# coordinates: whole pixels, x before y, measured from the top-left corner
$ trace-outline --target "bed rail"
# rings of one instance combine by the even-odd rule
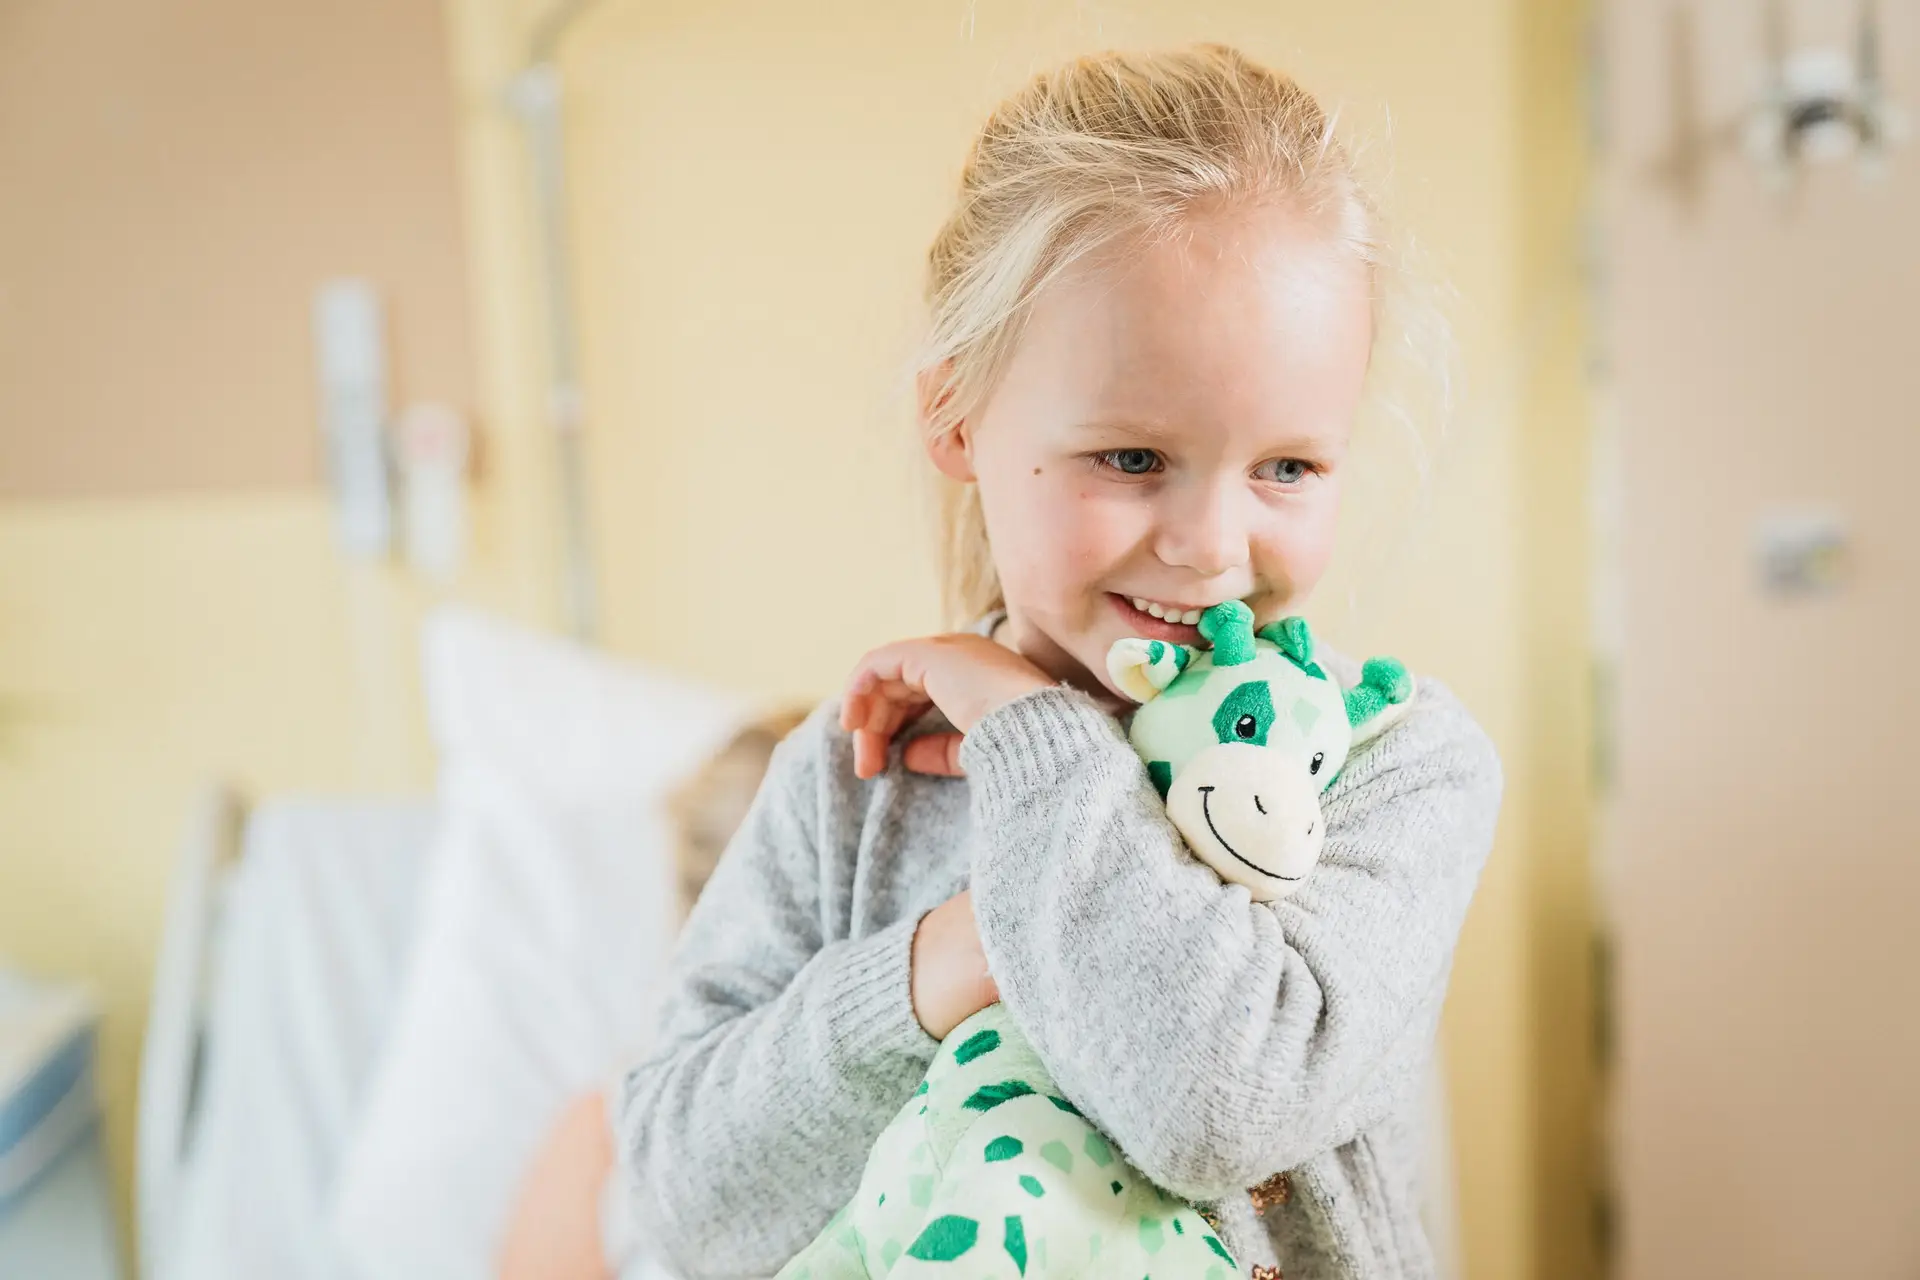
[[[226,884],[239,858],[246,806],[237,791],[223,784],[212,784],[198,796],[170,886],[164,928],[156,964],[141,1065],[136,1150],[136,1213],[139,1232],[140,1275],[151,1280],[164,1275],[169,1237],[179,1217],[179,1192],[184,1162],[190,1145],[204,1051],[210,980],[214,970],[220,908]]]

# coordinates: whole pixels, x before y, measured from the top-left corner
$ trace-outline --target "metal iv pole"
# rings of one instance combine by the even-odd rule
[[[598,602],[588,515],[583,434],[584,412],[579,377],[579,348],[567,221],[562,89],[556,55],[560,38],[596,0],[563,0],[534,29],[526,65],[508,82],[503,96],[527,132],[546,303],[549,365],[547,411],[554,434],[562,527],[561,599],[568,632],[580,640],[592,640],[598,632]]]

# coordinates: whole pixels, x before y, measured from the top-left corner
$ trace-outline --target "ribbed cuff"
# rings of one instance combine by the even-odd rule
[[[831,1041],[849,1061],[866,1062],[899,1055],[930,1064],[939,1044],[918,1022],[911,1005],[911,947],[920,916],[900,920],[862,939],[841,943],[832,959],[836,972],[827,977],[834,995],[828,1010]]]
[[[1062,684],[1024,694],[989,713],[975,724],[962,743],[959,760],[977,794],[993,798],[1048,786],[1096,756],[1118,747],[1131,755],[1131,749],[1116,720],[1084,693]]]

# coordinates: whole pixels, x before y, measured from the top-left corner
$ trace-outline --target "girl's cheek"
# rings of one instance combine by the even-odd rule
[[[1294,518],[1275,528],[1261,544],[1262,557],[1268,566],[1261,575],[1270,581],[1285,581],[1297,594],[1310,591],[1330,564],[1334,550],[1338,508],[1336,501],[1315,504],[1310,510],[1297,512]]]
[[[1035,482],[1006,512],[1012,536],[1005,545],[1019,548],[999,565],[1003,583],[1029,596],[1061,597],[1078,592],[1088,579],[1108,571],[1123,552],[1130,513],[1099,486],[1081,477],[1062,476],[1049,483]]]
[[[1064,542],[1070,548],[1071,568],[1076,587],[1082,588],[1108,578],[1135,560],[1141,548],[1149,543],[1153,524],[1153,505],[1138,492],[1083,491],[1073,506],[1073,527]]]

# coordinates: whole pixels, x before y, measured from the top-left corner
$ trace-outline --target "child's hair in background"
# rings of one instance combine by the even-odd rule
[[[677,835],[676,871],[682,917],[691,909],[757,793],[775,747],[810,714],[808,708],[790,708],[766,714],[745,726],[668,798],[667,807]]]
[[[1104,53],[1080,58],[1041,74],[993,111],[966,157],[956,206],[931,246],[925,287],[931,329],[916,363],[919,376],[938,380],[921,394],[932,436],[949,431],[984,404],[1007,365],[1033,298],[1070,266],[1111,245],[1163,242],[1198,214],[1265,203],[1287,205],[1321,221],[1368,266],[1373,281],[1375,330],[1365,418],[1383,419],[1406,435],[1424,480],[1424,433],[1442,429],[1451,397],[1452,342],[1445,320],[1404,267],[1407,248],[1390,244],[1379,203],[1364,185],[1353,152],[1335,136],[1334,118],[1298,83],[1221,44],[1156,53]],[[960,626],[1003,605],[976,488],[947,480],[942,500],[945,603],[952,623]]]

